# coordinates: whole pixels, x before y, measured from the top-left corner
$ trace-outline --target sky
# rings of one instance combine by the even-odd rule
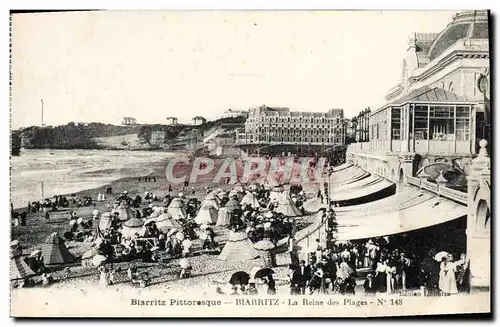
[[[119,124],[124,116],[135,117],[139,123],[166,123],[166,117],[175,116],[182,122],[190,123],[193,117],[198,115],[211,119],[220,117],[226,109],[247,109],[261,105],[288,107],[292,110],[325,112],[330,108],[344,108],[346,117],[352,117],[366,107],[377,108],[384,104],[384,98],[388,90],[400,82],[402,61],[407,49],[409,35],[414,32],[440,32],[450,22],[454,12],[448,11],[200,11],[109,11],[61,13],[20,14],[12,17],[11,108],[12,129],[41,124],[41,98],[44,102],[44,124],[59,125],[71,122],[98,122]]]

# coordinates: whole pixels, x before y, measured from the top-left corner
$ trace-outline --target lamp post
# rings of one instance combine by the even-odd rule
[[[443,169],[442,171],[441,169],[440,174],[436,180],[438,192],[438,198],[440,197],[441,189],[442,186],[445,186],[448,181],[448,180],[445,179],[443,175]]]

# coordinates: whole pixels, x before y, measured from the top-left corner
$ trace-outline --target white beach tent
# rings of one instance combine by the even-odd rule
[[[206,204],[202,205],[197,215],[194,220],[198,225],[209,224],[215,224],[218,218],[217,209],[213,207],[213,205],[209,203],[204,203]]]
[[[174,219],[184,219],[187,217],[185,204],[183,200],[179,198],[174,198],[170,204],[167,210],[167,213]]]
[[[134,239],[138,236],[144,236],[146,229],[144,225],[144,221],[142,219],[136,218],[131,218],[123,224],[122,230],[121,232],[124,238],[125,237],[129,237],[133,239]]]

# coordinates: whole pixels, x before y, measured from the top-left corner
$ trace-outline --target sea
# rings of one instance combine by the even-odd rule
[[[151,172],[151,168],[154,163],[161,162],[176,155],[176,153],[155,151],[133,151],[93,150],[61,150],[39,149],[23,149],[20,156],[11,156],[11,201],[15,209],[26,206],[28,201],[37,201],[54,195],[75,193],[84,190],[99,187],[121,178],[132,176],[146,175]]]

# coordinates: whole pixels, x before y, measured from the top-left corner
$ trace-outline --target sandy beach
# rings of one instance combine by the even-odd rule
[[[45,221],[45,213],[29,213],[26,226],[16,226],[11,228],[11,240],[19,240],[23,247],[23,253],[28,254],[39,247],[51,233],[57,232],[61,235],[69,229],[68,218],[71,211],[76,211],[79,217],[90,218],[93,210],[97,209],[101,212],[108,211],[107,206],[112,205],[115,196],[126,190],[131,196],[139,195],[143,198],[144,192],[151,192],[161,199],[168,193],[168,182],[165,175],[165,162],[156,162],[146,167],[150,169],[149,176],[156,176],[156,182],[146,182],[142,176],[132,176],[114,181],[101,187],[85,190],[75,193],[77,198],[89,196],[95,200],[99,192],[104,193],[108,185],[112,187],[113,194],[108,195],[105,202],[95,202],[95,206],[77,207],[71,203],[69,207],[56,212],[50,212],[50,222]],[[216,255],[203,254],[191,257],[190,261],[193,267],[192,277],[187,279],[179,279],[179,259],[172,260],[167,263],[161,263],[153,264],[136,261],[112,264],[114,268],[118,270],[115,276],[118,283],[109,287],[117,289],[136,288],[127,280],[126,271],[130,266],[138,267],[139,271],[146,270],[150,273],[151,285],[147,288],[180,291],[187,287],[203,289],[209,284],[215,290],[216,286],[228,281],[232,273],[240,270],[249,271],[256,266],[261,265],[261,260],[257,259],[246,262],[234,262],[218,260]],[[98,284],[99,277],[96,267],[83,267],[78,263],[51,268],[55,282],[49,288],[62,288],[85,287]],[[282,253],[277,256],[278,267],[274,268],[278,285],[285,285],[288,271],[289,257],[288,253]],[[70,251],[75,255],[80,256],[92,248],[90,243],[70,241],[66,243]],[[222,249],[228,238],[228,228],[215,227],[216,241]],[[195,195],[191,195],[191,185],[187,194],[188,198],[195,197],[202,201],[205,194],[205,183],[196,183],[194,187]],[[315,213],[302,218],[304,227],[314,222]],[[183,190],[181,184],[172,184],[172,194],[176,195]],[[201,248],[201,240],[193,240],[193,253]],[[223,184],[218,188],[231,189],[233,185]],[[155,201],[152,205],[162,205],[162,201]],[[143,202],[141,209],[149,205]],[[187,157],[187,154],[179,153],[180,156]],[[15,211],[21,212],[26,208],[22,208]],[[307,192],[314,192],[313,188]],[[35,277],[36,282],[40,277]],[[207,180],[211,177],[206,175]]]

